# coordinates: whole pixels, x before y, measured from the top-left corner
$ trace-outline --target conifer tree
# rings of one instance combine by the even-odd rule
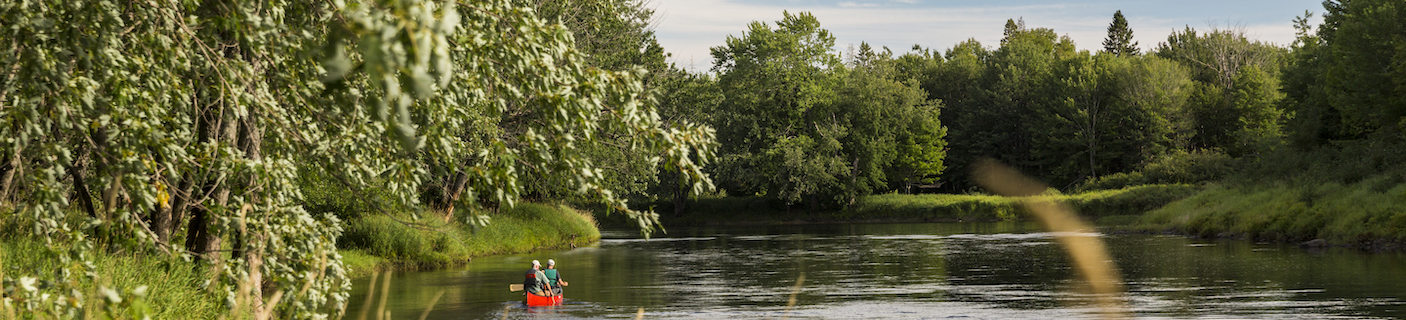
[[[1127,25],[1127,21],[1119,9],[1114,15],[1113,20],[1107,30],[1108,34],[1107,39],[1103,42],[1105,51],[1119,56],[1134,56],[1139,54],[1140,49],[1137,48],[1138,42],[1132,42],[1133,32]]]

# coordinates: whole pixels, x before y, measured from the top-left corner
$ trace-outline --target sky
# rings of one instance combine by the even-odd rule
[[[1057,34],[1069,36],[1081,50],[1100,50],[1115,11],[1121,10],[1134,32],[1134,39],[1145,51],[1164,41],[1172,32],[1189,26],[1198,30],[1233,27],[1243,28],[1250,38],[1286,46],[1294,40],[1293,19],[1309,11],[1315,15],[1310,21],[1315,25],[1321,21],[1322,0],[1235,0],[1121,1],[1078,0],[1054,1],[1014,0],[959,1],[943,0],[647,0],[656,11],[654,25],[659,43],[672,55],[670,62],[692,71],[707,71],[713,64],[708,48],[722,45],[728,36],[741,37],[751,21],[762,21],[773,27],[783,17],[782,12],[811,12],[836,38],[835,50],[843,53],[865,41],[876,48],[887,46],[897,54],[908,52],[914,44],[942,51],[971,37],[989,47],[998,46],[1006,19],[1023,19],[1029,28],[1052,28]]]

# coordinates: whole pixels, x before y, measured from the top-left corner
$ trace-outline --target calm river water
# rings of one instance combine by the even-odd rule
[[[946,224],[855,224],[677,229],[649,240],[639,239],[636,232],[606,231],[599,245],[569,250],[476,259],[464,267],[435,271],[393,274],[385,309],[396,319],[418,318],[438,292],[444,292],[427,319],[502,319],[635,318],[642,308],[644,319],[681,318],[720,319],[788,318],[793,319],[1020,319],[1093,318],[1091,305],[1080,291],[1080,281],[1051,235],[1028,223],[954,223]],[[1301,319],[1406,317],[1406,253],[1367,253],[1351,249],[1306,250],[1287,245],[1191,239],[1174,236],[1102,234],[1127,283],[1126,301],[1137,318]],[[520,293],[508,292],[507,285],[520,282],[532,259],[545,260],[556,259],[564,279],[570,283],[562,307],[523,307]],[[363,308],[369,279],[356,279],[347,317],[356,320]],[[803,277],[794,307],[787,307],[798,280]]]

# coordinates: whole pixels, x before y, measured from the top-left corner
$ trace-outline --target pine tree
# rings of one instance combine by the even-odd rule
[[[1140,54],[1140,49],[1137,48],[1138,42],[1132,42],[1133,32],[1127,25],[1127,21],[1119,9],[1114,15],[1113,20],[1107,30],[1108,34],[1107,38],[1104,42],[1105,51],[1120,56],[1134,56]]]
[[[1019,21],[1017,21],[1009,18],[1004,27],[1003,32],[1003,37],[1001,41],[1002,44],[1005,44],[1007,40],[1013,35],[1021,31],[1026,31],[1025,23],[1022,16]]]

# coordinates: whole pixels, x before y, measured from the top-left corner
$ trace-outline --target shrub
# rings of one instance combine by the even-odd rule
[[[1154,158],[1137,171],[1126,173],[1117,173],[1101,177],[1079,186],[1076,190],[1082,191],[1097,190],[1119,189],[1131,186],[1150,184],[1199,184],[1222,179],[1236,170],[1236,160],[1223,153],[1201,150],[1189,152],[1179,150]]]

